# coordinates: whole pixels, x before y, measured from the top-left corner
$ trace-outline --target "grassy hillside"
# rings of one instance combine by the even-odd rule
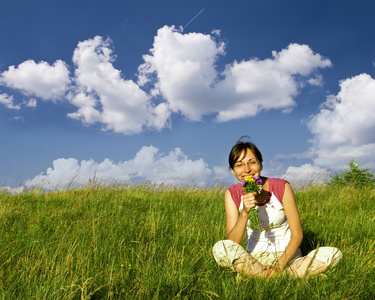
[[[311,187],[295,193],[305,233],[302,249],[305,253],[318,245],[335,246],[342,250],[344,257],[335,270],[330,272],[327,277],[318,276],[308,279],[276,278],[268,280],[248,279],[238,282],[235,274],[216,265],[211,253],[211,248],[215,242],[225,237],[224,189],[219,188],[213,189],[155,187],[135,186],[94,187],[45,193],[37,190],[27,191],[19,195],[0,194],[0,299],[238,299],[375,299],[375,193],[371,188],[358,190],[352,188],[324,187]]]

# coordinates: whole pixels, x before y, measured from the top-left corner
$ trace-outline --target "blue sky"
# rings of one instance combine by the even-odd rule
[[[240,136],[247,135],[257,144],[264,156],[264,176],[285,177],[295,183],[326,180],[326,171],[337,170],[355,159],[364,167],[375,169],[375,90],[374,71],[375,53],[374,28],[375,3],[371,0],[363,1],[267,1],[219,1],[215,0],[185,1],[130,1],[126,0],[102,1],[37,1],[16,0],[2,2],[0,12],[0,137],[2,146],[0,152],[0,186],[62,188],[70,184],[83,184],[94,177],[103,182],[137,182],[145,180],[156,183],[178,184],[191,183],[201,186],[210,186],[214,181],[230,185],[234,179],[228,169],[227,158],[230,149]]]

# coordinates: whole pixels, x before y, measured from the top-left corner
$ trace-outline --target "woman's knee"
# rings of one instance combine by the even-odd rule
[[[319,261],[326,265],[328,267],[333,267],[341,260],[342,256],[343,256],[341,251],[337,248],[333,247],[321,247],[317,249],[310,252],[307,256]]]
[[[249,254],[248,254],[234,261],[233,266],[235,271],[242,274],[249,276],[259,276],[262,272],[262,265],[255,259]]]

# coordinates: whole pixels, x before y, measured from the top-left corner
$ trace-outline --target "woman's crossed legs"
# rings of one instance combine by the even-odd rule
[[[231,268],[241,275],[252,277],[262,277],[264,278],[271,277],[277,274],[288,274],[297,277],[312,276],[326,271],[328,267],[334,267],[342,257],[342,253],[339,249],[332,247],[321,247],[310,252],[306,257],[301,257],[299,252],[296,255],[284,270],[279,270],[275,267],[275,263],[282,254],[282,252],[276,253],[247,253],[240,245],[229,240],[225,240],[217,242],[213,248],[214,256],[219,265]]]
[[[267,278],[275,276],[277,274],[288,274],[292,276],[299,277],[310,276],[318,274],[324,272],[327,268],[326,264],[318,260],[308,256],[298,259],[281,271],[277,271],[270,265],[263,265],[252,256],[249,254],[234,261],[233,265],[236,272],[242,275],[249,277],[260,277]]]

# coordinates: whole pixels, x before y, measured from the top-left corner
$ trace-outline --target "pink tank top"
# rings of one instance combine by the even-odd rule
[[[283,179],[271,178],[267,178],[269,186],[269,194],[273,193],[282,205],[282,201],[285,189],[285,183],[287,183],[287,181]],[[243,189],[241,184],[239,183],[237,184],[232,186],[228,188],[231,194],[233,200],[237,207],[238,208],[239,208],[241,201],[241,196],[244,195]]]

